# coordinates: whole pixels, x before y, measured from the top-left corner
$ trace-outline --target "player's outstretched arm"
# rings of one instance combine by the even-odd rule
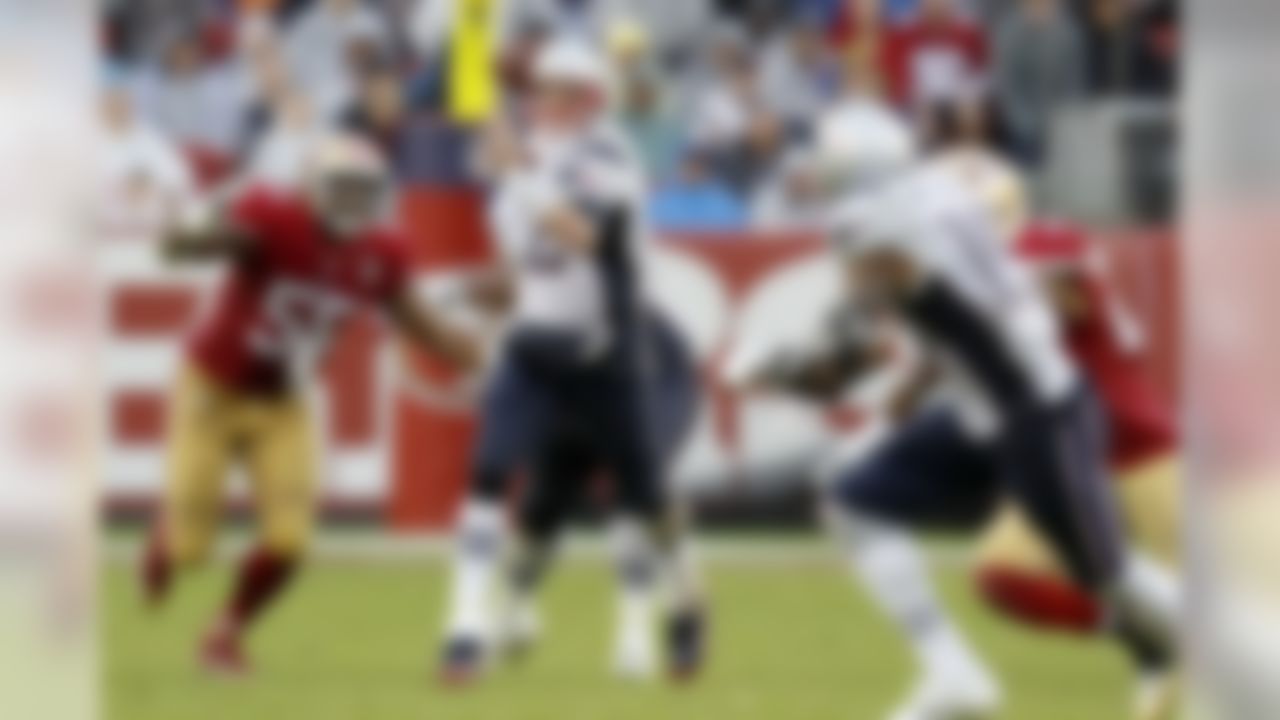
[[[1045,294],[1060,317],[1068,323],[1076,322],[1089,316],[1090,310],[1090,298],[1086,283],[1079,272],[1063,270],[1045,274],[1042,285]]]
[[[876,364],[872,358],[871,348],[846,348],[828,347],[807,356],[783,354],[769,364],[760,379],[762,385],[820,401],[832,399],[844,388],[866,373]]]
[[[471,273],[465,278],[463,290],[466,300],[470,305],[492,316],[504,316],[509,312],[515,301],[514,283],[509,269],[502,266],[495,266],[483,268]]]
[[[823,402],[835,399],[850,384],[869,374],[886,362],[891,352],[888,346],[870,337],[826,338],[805,347],[786,347],[767,352],[747,348],[731,357],[724,374],[731,385],[746,390],[783,392]]]
[[[439,315],[416,301],[408,290],[397,295],[388,303],[387,314],[400,332],[427,351],[440,356],[450,363],[465,371],[478,367],[483,359],[480,342],[469,334],[454,327]]]
[[[220,259],[238,257],[244,254],[252,244],[248,233],[234,220],[226,209],[220,206],[203,205],[190,208],[166,229],[163,239],[163,251],[166,258],[177,261]]]
[[[894,380],[889,387],[882,406],[889,417],[895,420],[902,420],[916,412],[923,404],[931,388],[935,385],[940,373],[936,357],[931,354],[926,354],[913,362],[909,362],[905,372]]]

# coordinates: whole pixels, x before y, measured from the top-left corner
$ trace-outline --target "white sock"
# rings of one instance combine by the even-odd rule
[[[609,531],[611,546],[618,576],[618,597],[615,644],[615,659],[624,671],[647,672],[654,659],[653,642],[653,628],[658,562],[649,527],[634,517],[620,517],[612,522]]]
[[[555,556],[558,543],[556,538],[534,541],[522,537],[517,540],[511,560],[507,567],[507,584],[510,594],[517,597],[534,595],[540,586],[544,575]]]
[[[925,559],[910,533],[883,521],[851,513],[840,508],[828,507],[823,510],[850,559],[854,573],[860,578],[876,603],[899,627],[911,645],[921,666],[928,672],[977,669],[985,674],[981,661],[936,598]]]
[[[1155,621],[1163,625],[1171,632],[1176,625],[1181,606],[1181,590],[1175,573],[1146,554],[1138,551],[1133,551],[1128,558],[1119,588],[1121,593],[1143,607],[1145,612]]]
[[[1109,593],[1111,621],[1112,626],[1143,634],[1152,642],[1173,649],[1177,644],[1177,629],[1181,606],[1181,594],[1175,574],[1142,552],[1131,550],[1116,584]]]
[[[509,640],[529,641],[540,631],[540,621],[537,609],[536,596],[544,575],[555,556],[558,543],[554,538],[535,543],[523,538],[517,545],[514,556],[508,565],[501,617],[504,624],[503,631]]]
[[[671,540],[669,548],[660,556],[663,580],[668,592],[670,608],[676,613],[698,609],[703,602],[703,583],[700,569],[692,539],[685,535],[681,535]]]
[[[502,506],[497,502],[475,499],[469,499],[461,512],[456,530],[453,571],[453,581],[447,630],[450,637],[486,638],[490,629],[492,594],[494,579],[500,565],[505,521]]]

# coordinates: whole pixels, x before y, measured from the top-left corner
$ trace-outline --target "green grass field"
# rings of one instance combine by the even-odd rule
[[[317,560],[254,637],[255,676],[237,681],[210,679],[196,669],[193,646],[228,582],[226,567],[213,567],[185,578],[171,604],[158,614],[143,611],[128,567],[117,561],[104,570],[103,643],[106,718],[110,720],[406,720],[653,720],[657,719],[740,720],[879,720],[911,682],[909,658],[895,635],[835,563],[715,562],[708,568],[714,604],[714,656],[705,676],[692,688],[624,684],[607,673],[612,582],[605,564],[584,559],[567,563],[549,585],[544,610],[547,634],[538,651],[519,666],[502,668],[483,685],[463,693],[440,690],[433,682],[433,659],[446,577],[442,561],[426,557],[383,561]],[[1003,624],[976,604],[959,570],[941,570],[948,599],[1003,677],[1010,700],[1005,717],[1020,720],[1116,720],[1126,717],[1128,677],[1120,654],[1100,644],[1031,635]]]

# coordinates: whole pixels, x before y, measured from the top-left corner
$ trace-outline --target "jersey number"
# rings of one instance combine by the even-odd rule
[[[301,369],[315,367],[327,351],[343,320],[352,312],[352,301],[341,295],[309,284],[287,281],[272,283],[264,300],[264,312],[259,322],[251,331],[250,346],[261,356],[288,362]]]

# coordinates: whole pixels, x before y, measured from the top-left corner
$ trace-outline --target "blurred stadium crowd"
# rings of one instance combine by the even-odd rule
[[[1066,109],[1101,100],[1171,97],[1176,80],[1178,9],[1175,0],[497,0],[493,38],[507,103],[517,103],[531,53],[549,36],[573,32],[597,39],[615,67],[617,112],[643,154],[652,180],[651,219],[662,230],[803,229],[813,218],[810,182],[798,147],[817,116],[833,105],[854,99],[890,102],[910,117],[932,146],[956,146],[1035,180],[1049,173],[1056,160],[1049,137],[1053,119]],[[132,178],[140,167],[161,192],[180,193],[236,176],[293,183],[307,139],[335,124],[366,133],[386,150],[403,182],[448,186],[472,182],[466,142],[475,129],[451,116],[448,103],[453,15],[462,0],[107,0],[102,30],[109,68],[104,108],[110,140],[109,173]]]

